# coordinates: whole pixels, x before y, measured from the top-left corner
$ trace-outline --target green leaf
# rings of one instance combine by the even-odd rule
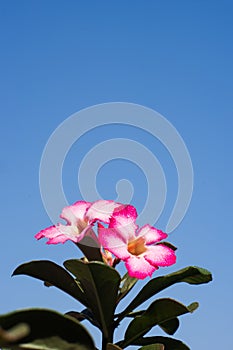
[[[177,249],[177,247],[176,247],[172,244],[170,242],[162,241],[164,242],[159,242],[155,245],[163,245],[164,247],[164,245],[168,247],[174,251],[178,250]]]
[[[0,316],[0,325],[6,332],[21,324],[27,324],[29,332],[21,337],[11,340],[2,341],[1,346],[20,349],[50,349],[63,350],[72,348],[72,350],[94,350],[95,348],[93,341],[86,329],[77,321],[54,311],[45,309],[29,309],[25,310],[21,310]]]
[[[165,332],[170,335],[172,335],[176,332],[179,327],[179,320],[178,318],[175,318],[171,319],[167,321],[163,322],[159,324],[158,324],[161,329]]]
[[[146,310],[137,310],[139,311],[132,312],[126,315],[126,317],[133,318],[137,316],[141,316]]]
[[[125,338],[120,345],[125,347],[133,343],[137,339],[143,336],[153,327],[167,321],[179,316],[187,313],[192,312],[198,307],[198,303],[193,303],[187,307],[184,305],[172,299],[165,298],[163,299],[159,299],[153,302],[145,312],[140,316],[136,316],[130,323],[127,329],[125,334]]]
[[[197,267],[191,266],[186,268],[185,268],[173,273],[163,276],[158,277],[151,280],[147,283],[133,300],[128,306],[120,315],[120,320],[125,315],[132,311],[137,307],[150,298],[166,288],[173,285],[173,284],[183,282],[191,284],[199,284],[211,282],[212,278],[211,273],[207,270]]]
[[[165,346],[165,350],[190,350],[188,346],[186,345],[181,341],[173,338],[168,337],[156,336],[152,336],[154,337],[149,337],[141,338],[137,340],[132,344],[135,345],[144,345],[156,343],[160,343],[164,345]]]
[[[103,258],[101,252],[100,247],[97,243],[93,238],[89,236],[85,236],[80,242],[76,243],[76,244],[78,247],[82,252],[86,258],[90,261],[99,261],[103,262]],[[94,231],[93,233],[93,237],[95,235]]]
[[[105,338],[107,339],[111,338],[113,323],[113,318],[117,300],[118,290],[120,283],[120,276],[115,269],[101,262],[90,262],[86,263],[79,260],[69,260],[64,262],[64,266],[76,277],[84,292],[90,308],[95,318],[99,323]]]
[[[86,306],[88,306],[85,295],[73,278],[64,268],[50,261],[46,260],[39,261],[34,261],[27,263],[25,263],[16,268],[16,269],[11,276],[20,275],[27,275],[36,278],[45,282],[50,285],[56,286],[58,288],[76,299]]]
[[[144,346],[138,349],[139,350],[165,350],[165,348],[163,344],[158,344],[158,343],[156,344],[152,344]]]
[[[69,316],[74,318],[80,322],[84,320],[87,320],[95,326],[99,328],[100,327],[98,323],[93,319],[93,315],[89,309],[84,309],[82,312],[72,311],[66,313],[66,315],[70,315]]]
[[[179,320],[176,318],[166,321],[159,324],[158,325],[163,331],[170,335],[172,335],[175,333],[179,326]],[[127,317],[134,318],[137,316],[141,316],[147,310],[140,310],[127,314],[126,318]]]
[[[121,285],[120,291],[118,297],[118,302],[125,297],[134,286],[138,280],[137,278],[130,277],[128,273],[126,273],[123,277],[121,281],[122,287]]]

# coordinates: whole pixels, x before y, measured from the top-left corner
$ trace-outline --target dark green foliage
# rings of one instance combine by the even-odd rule
[[[111,340],[113,331],[113,320],[121,277],[114,268],[110,267],[103,263],[99,262],[94,262],[86,263],[80,260],[69,260],[64,262],[64,266],[76,277],[82,288],[89,306],[95,318],[100,325],[104,335],[106,338]]]
[[[211,281],[212,277],[209,271],[198,267],[188,267],[173,273],[151,279],[139,292],[126,308],[119,314],[115,314],[116,306],[133,288],[137,280],[125,274],[122,279],[116,269],[100,261],[89,261],[78,259],[64,261],[64,265],[66,269],[50,261],[34,261],[21,265],[14,271],[13,275],[27,275],[43,281],[48,286],[53,285],[70,295],[86,307],[82,312],[73,311],[64,316],[53,311],[39,309],[18,311],[0,317],[0,324],[2,328],[0,335],[1,345],[11,349],[66,350],[96,350],[90,336],[80,322],[86,319],[99,328],[102,333],[102,350],[121,350],[130,345],[141,346],[139,350],[189,350],[187,346],[179,340],[167,337],[156,336],[150,337],[144,337],[153,327],[158,326],[167,334],[173,335],[179,327],[179,316],[192,312],[198,307],[198,303],[192,303],[188,307],[175,300],[166,298],[154,300],[147,309],[134,311],[138,306],[147,301],[158,293],[172,285],[182,282],[197,285]],[[126,316],[132,318],[126,330],[124,339],[113,345],[113,335],[115,329]],[[98,259],[99,250],[95,249],[95,253]]]
[[[163,276],[157,277],[149,281],[141,290],[128,306],[122,313],[122,315],[125,315],[132,311],[137,307],[150,298],[168,287],[177,283],[183,282],[191,284],[201,284],[210,282],[212,279],[211,273],[207,270],[197,267],[192,266],[185,268],[173,273]]]
[[[141,315],[134,318],[129,325],[126,331],[124,339],[120,344],[123,348],[127,346],[143,336],[153,327],[162,323],[166,322],[186,313],[192,312],[198,307],[198,303],[193,303],[187,307],[184,305],[176,301],[176,300],[164,298],[165,299],[159,299],[153,302],[145,312]]]
[[[56,349],[63,350],[67,349],[78,350],[95,350],[93,341],[86,329],[77,321],[68,316],[63,315],[54,311],[43,309],[28,309],[14,312],[0,316],[0,326],[6,331],[10,330],[12,334],[12,327],[18,327],[23,324],[29,328],[25,335],[25,327],[22,331],[21,336],[19,330],[17,337],[13,338],[2,337],[1,342],[1,346],[4,346],[14,348],[16,345],[18,349],[20,344],[27,344],[27,349],[36,345],[37,345],[36,349]]]
[[[42,260],[40,261],[34,261],[20,265],[13,273],[13,276],[18,275],[22,275],[22,274],[30,276],[38,279],[48,283],[53,286],[55,286],[73,297],[80,302],[86,306],[88,306],[86,300],[85,295],[79,286],[75,281],[73,277],[62,267],[50,261],[46,260]]]

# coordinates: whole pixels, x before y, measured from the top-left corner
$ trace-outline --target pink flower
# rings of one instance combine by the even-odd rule
[[[109,224],[111,216],[112,216],[113,212],[116,212],[120,210],[126,206],[122,204],[115,202],[111,200],[98,200],[92,203],[88,209],[86,215],[93,223],[97,221],[101,221],[107,224]]]
[[[91,229],[95,222],[98,220],[108,224],[110,222],[110,218],[114,210],[117,210],[118,207],[122,208],[122,205],[113,201],[99,200],[93,203],[83,201],[79,201],[70,206],[65,207],[62,211],[60,217],[66,221],[66,225],[59,223],[56,225],[51,226],[41,231],[35,235],[35,239],[40,239],[44,237],[48,239],[47,244],[52,244],[63,243],[69,240],[76,242],[76,243],[82,240],[85,235],[90,235],[94,237],[94,233]]]
[[[124,261],[129,274],[131,277],[135,277],[139,279],[143,279],[148,276],[151,276],[153,272],[161,266],[169,266],[175,263],[176,259],[174,250],[162,243],[156,244],[167,237],[167,234],[149,225],[146,225],[139,229],[135,222],[135,212],[130,205],[113,214],[112,218],[110,220],[109,228],[104,228],[101,224],[99,227],[99,240],[103,248],[114,254],[118,258]]]

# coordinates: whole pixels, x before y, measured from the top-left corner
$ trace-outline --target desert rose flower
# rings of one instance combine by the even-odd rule
[[[88,209],[86,215],[90,221],[94,222],[98,221],[96,220],[101,221],[109,225],[113,212],[117,212],[127,206],[116,202],[112,200],[96,200],[98,201],[93,202]]]
[[[176,257],[173,249],[164,244],[158,242],[166,238],[167,234],[149,225],[146,225],[139,229],[135,222],[135,213],[131,206],[127,206],[113,214],[108,229],[99,224],[99,240],[103,248],[114,254],[118,258],[124,261],[129,274],[132,277],[143,279],[148,276],[151,276],[153,272],[161,266],[170,266],[176,262]]]
[[[90,235],[94,237],[94,233],[92,227],[97,220],[98,220],[107,224],[110,222],[110,217],[115,209],[125,207],[121,204],[117,203],[113,201],[101,200],[92,203],[83,201],[79,201],[70,206],[65,207],[62,211],[60,217],[66,221],[66,225],[59,223],[56,225],[51,226],[43,230],[36,234],[35,238],[40,239],[44,237],[48,239],[47,244],[52,244],[63,243],[69,240],[75,242],[79,242],[83,239],[85,235]]]

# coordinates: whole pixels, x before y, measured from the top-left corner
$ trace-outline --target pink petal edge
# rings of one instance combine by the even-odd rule
[[[142,236],[145,240],[146,244],[151,244],[156,243],[162,240],[167,238],[167,234],[160,230],[156,229],[156,228],[151,226],[148,224],[146,224],[138,230],[137,235],[138,236]]]
[[[124,205],[126,206],[121,206],[120,205],[119,210],[114,210],[113,216],[114,217],[112,218],[116,220],[112,220],[117,222],[123,218],[127,219],[129,221],[135,222],[137,217],[137,212],[135,207],[131,205]]]
[[[51,226],[47,228],[42,230],[35,235],[35,238],[38,240],[45,237],[50,238],[51,238],[57,235],[60,235],[60,233],[55,225]]]
[[[173,265],[176,261],[176,256],[174,251],[170,248],[162,244],[158,244],[158,245],[147,247],[147,251],[144,255],[144,258],[151,264],[155,266],[159,266],[163,267]]]
[[[126,260],[125,264],[127,269],[130,276],[133,277],[140,279],[143,279],[149,276],[151,277],[154,271],[158,269],[158,268],[152,265],[148,262],[145,260],[143,256],[139,257],[131,256],[130,258]]]

